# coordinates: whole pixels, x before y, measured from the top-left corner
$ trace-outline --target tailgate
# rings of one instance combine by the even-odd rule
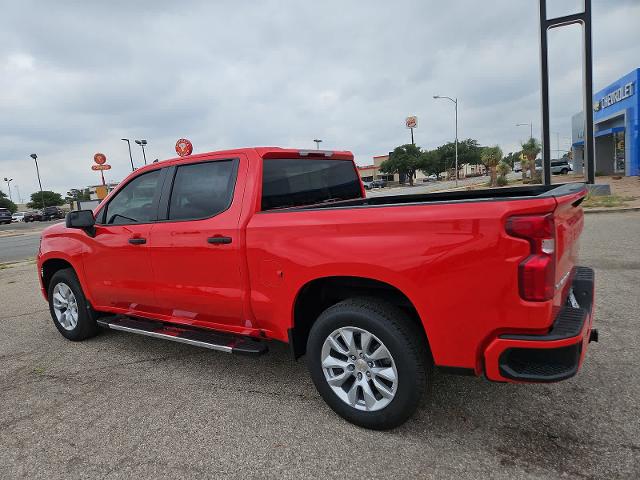
[[[584,221],[584,213],[581,204],[587,194],[586,186],[582,184],[576,184],[565,194],[555,196],[557,206],[554,212],[554,220],[556,232],[556,298],[562,304],[568,293],[571,273],[578,260],[579,244],[579,239],[583,229]]]

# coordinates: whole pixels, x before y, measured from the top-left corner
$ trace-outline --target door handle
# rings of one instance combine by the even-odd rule
[[[231,237],[223,236],[215,236],[213,237],[209,237],[206,241],[210,244],[228,244],[232,243],[232,239]]]
[[[131,244],[135,245],[146,244],[146,239],[144,238],[131,238],[127,241]]]

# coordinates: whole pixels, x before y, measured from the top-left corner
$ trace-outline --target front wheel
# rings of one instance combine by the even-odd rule
[[[402,424],[414,413],[426,388],[428,368],[431,364],[426,338],[421,329],[401,310],[394,306],[376,299],[362,298],[342,301],[323,312],[314,324],[309,335],[307,346],[307,363],[313,381],[318,391],[325,401],[334,411],[347,420],[362,427],[381,430],[394,428]]]
[[[88,304],[76,275],[72,269],[64,269],[56,272],[49,283],[48,292],[48,297],[51,315],[56,327],[63,336],[69,340],[78,341],[94,336],[99,330],[96,322],[95,313]]]

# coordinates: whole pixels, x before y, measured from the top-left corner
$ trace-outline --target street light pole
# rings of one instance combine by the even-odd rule
[[[447,96],[434,95],[433,98],[436,99],[447,99],[454,103],[455,109],[455,182],[456,188],[458,185],[458,101],[457,96],[455,99]]]
[[[319,146],[322,141],[321,139],[315,139],[313,140],[316,144],[316,149],[319,150]]]
[[[6,177],[4,177],[4,181],[7,183],[9,196],[9,200],[12,201],[12,197],[10,183],[14,179],[10,179]]]
[[[123,138],[122,141],[126,141],[128,145],[128,147],[130,158],[131,165],[132,171],[135,171],[135,168],[133,162],[131,148],[129,139]]]
[[[516,126],[530,126],[530,138],[533,138],[533,123],[531,122],[527,123],[517,123]]]
[[[37,161],[37,155],[34,153],[29,156],[34,159],[37,173],[37,176],[39,184],[43,209],[46,207],[41,181],[40,177],[38,164]]]
[[[140,140],[135,140],[135,143],[141,146],[144,160],[144,164],[147,165],[146,157],[145,152],[144,146],[147,145],[147,140],[142,139]]]

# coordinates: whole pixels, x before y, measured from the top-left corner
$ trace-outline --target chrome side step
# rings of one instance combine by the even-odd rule
[[[247,337],[238,336],[201,329],[170,325],[150,320],[135,319],[128,317],[117,316],[97,319],[97,323],[102,327],[186,344],[210,349],[227,353],[234,353],[248,355],[261,355],[268,351],[266,344]]]

